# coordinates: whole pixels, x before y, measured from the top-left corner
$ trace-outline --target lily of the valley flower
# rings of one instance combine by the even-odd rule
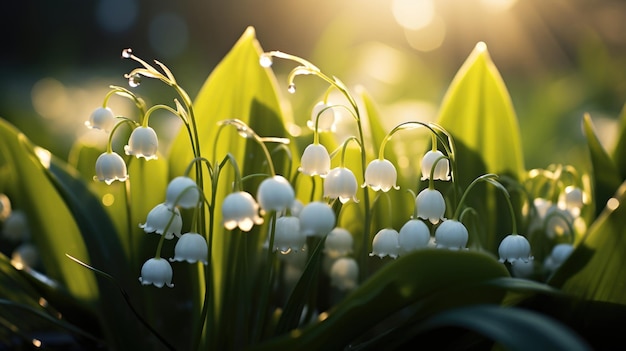
[[[193,233],[189,232],[182,235],[178,240],[175,247],[175,256],[169,260],[172,261],[186,261],[189,263],[201,262],[206,266],[208,263],[208,248],[207,243],[204,237],[197,233]]]
[[[353,289],[357,286],[357,282],[359,271],[356,261],[352,258],[345,257],[341,257],[334,261],[331,267],[330,271],[330,275],[331,285],[336,287],[340,290],[349,290]]]
[[[432,224],[437,224],[440,220],[444,220],[444,216],[446,208],[445,201],[442,195],[438,190],[426,188],[419,193],[416,198],[416,202],[417,216],[422,219],[429,220]]]
[[[513,265],[518,261],[522,261],[526,262],[531,260],[534,258],[530,255],[531,251],[530,243],[524,236],[516,234],[510,234],[505,237],[501,242],[499,246],[498,251],[500,258],[500,262],[508,261]]]
[[[300,221],[298,217],[288,216],[284,216],[276,219],[275,233],[273,249],[274,251],[278,250],[282,253],[289,253],[293,251],[298,251],[304,248],[306,241],[306,237],[300,232]]]
[[[194,208],[198,206],[200,198],[200,191],[195,181],[189,177],[183,176],[178,176],[171,180],[167,187],[166,194],[166,204],[171,208],[178,206],[185,209]]]
[[[450,219],[442,222],[435,231],[435,242],[437,248],[446,248],[452,250],[460,250],[465,248],[469,237],[468,232],[464,224],[456,220]]]
[[[305,236],[315,236],[322,237],[327,235],[335,226],[335,213],[329,205],[323,202],[318,201],[307,204],[302,210],[299,215],[301,232]]]
[[[259,225],[263,223],[263,219],[259,215],[259,206],[254,199],[251,194],[243,191],[239,191],[230,194],[225,197],[222,203],[222,214],[224,227],[229,230],[233,230],[237,227],[243,231],[246,232],[250,231],[255,224]]]
[[[421,166],[422,176],[421,180],[429,180],[431,171],[434,164],[437,161],[433,175],[433,180],[441,180],[446,181],[450,180],[449,171],[449,161],[446,159],[436,160],[445,155],[439,150],[434,151],[430,150],[424,156],[422,160]]]
[[[114,152],[104,152],[97,158],[95,166],[96,170],[95,180],[103,181],[108,185],[117,180],[122,182],[128,179],[127,167],[122,157],[118,154]]]
[[[26,241],[30,239],[30,230],[26,213],[21,210],[12,210],[11,212],[4,222],[2,226],[2,237],[7,240],[14,243],[18,243],[22,241]]]
[[[323,177],[329,172],[331,164],[330,156],[327,150],[323,145],[314,143],[307,146],[305,149],[301,158],[301,166],[298,171],[310,176],[319,175]]]
[[[379,231],[374,237],[372,245],[372,252],[368,255],[373,256],[377,256],[381,258],[388,256],[392,258],[397,258],[399,253],[398,236],[399,235],[397,231],[390,228],[386,228]]]
[[[334,227],[331,231],[327,236],[324,245],[324,253],[328,256],[332,258],[336,258],[347,255],[352,252],[353,248],[353,238],[350,232],[344,228],[338,227]]]
[[[398,189],[400,188],[396,185],[397,177],[397,172],[395,167],[388,159],[375,159],[368,164],[365,174],[365,186],[369,186],[372,190],[376,191],[380,190],[387,193],[391,188]]]
[[[178,208],[170,208],[164,202],[154,207],[148,214],[146,223],[138,225],[147,233],[155,232],[162,235],[167,227],[167,233],[165,233],[165,239],[172,239],[175,235],[180,238],[181,234],[182,224],[182,219]]]
[[[261,208],[265,211],[275,211],[279,212],[293,205],[295,197],[295,193],[290,183],[283,177],[279,175],[276,175],[272,177],[264,179],[259,186],[257,190],[257,200]]]
[[[324,102],[320,101],[313,107],[311,115],[311,119],[307,122],[307,126],[314,131],[315,127],[315,123],[319,114],[319,119],[317,127],[317,130],[321,132],[328,131],[334,131],[335,113],[333,109],[328,107]]]
[[[144,157],[146,160],[157,159],[158,139],[156,133],[150,126],[145,127],[141,126],[134,129],[129,138],[129,142],[124,148],[126,154],[134,156],[138,158]]]
[[[339,198],[341,203],[345,203],[351,199],[355,202],[358,202],[356,195],[358,187],[357,181],[355,175],[350,169],[343,167],[336,167],[330,171],[324,180],[324,197],[332,199]]]
[[[173,273],[170,263],[165,259],[159,257],[155,258],[152,258],[145,262],[142,267],[141,272],[141,276],[139,279],[142,285],[149,285],[151,284],[159,288],[164,286],[173,287],[172,281],[172,277]]]
[[[411,219],[403,225],[399,232],[398,239],[399,251],[400,255],[406,254],[415,250],[428,247],[430,239],[430,232],[428,226],[423,221],[416,219]]]
[[[574,247],[570,244],[556,244],[553,248],[549,256],[545,259],[544,263],[544,267],[551,273],[557,270],[570,255],[574,251]]]
[[[106,107],[100,107],[95,110],[91,113],[89,121],[84,122],[86,126],[93,129],[98,129],[102,130],[106,132],[110,132],[113,128],[116,123],[116,120],[113,112],[110,108]]]
[[[564,191],[559,202],[559,206],[569,211],[573,217],[578,217],[584,205],[584,194],[582,189],[572,186],[567,186]]]

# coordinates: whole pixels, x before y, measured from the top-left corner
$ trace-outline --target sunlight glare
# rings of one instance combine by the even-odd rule
[[[503,12],[508,10],[518,1],[516,0],[480,0],[481,4],[490,11],[495,12]]]
[[[397,23],[406,29],[411,30],[417,30],[426,27],[431,23],[435,16],[434,4],[432,0],[392,0],[392,12]]]
[[[413,30],[405,29],[405,35],[408,42],[411,47],[419,51],[426,52],[432,51],[440,47],[443,43],[446,33],[446,27],[445,23],[441,17],[437,16],[427,25],[418,30]]]

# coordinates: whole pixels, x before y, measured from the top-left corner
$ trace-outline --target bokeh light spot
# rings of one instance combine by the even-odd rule
[[[109,206],[113,205],[115,198],[113,194],[108,193],[104,195],[103,194],[102,201],[103,205],[108,207]]]
[[[130,28],[134,23],[137,17],[138,11],[138,5],[136,0],[102,0],[97,4],[96,11],[96,19],[99,26],[106,31],[113,33],[120,33]]]
[[[403,27],[410,30],[417,30],[427,26],[431,23],[435,16],[435,8],[432,0],[392,0],[392,12],[397,23]]]
[[[406,29],[405,32],[406,39],[411,47],[419,51],[426,52],[433,51],[441,46],[446,36],[446,27],[445,23],[441,17],[438,16],[433,19],[429,25],[417,30],[412,30]]]

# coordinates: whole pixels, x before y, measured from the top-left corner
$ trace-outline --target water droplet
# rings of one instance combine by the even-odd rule
[[[135,74],[133,75],[128,77],[129,86],[134,88],[135,87],[139,86],[141,83],[141,77],[139,74]]]
[[[296,90],[295,84],[289,84],[288,89],[287,89],[289,93],[293,94],[297,91]]]
[[[267,68],[272,66],[273,62],[271,55],[266,53],[263,53],[260,58],[260,65]]]
[[[132,50],[131,48],[127,48],[122,51],[122,57],[125,58],[130,58],[132,54]]]

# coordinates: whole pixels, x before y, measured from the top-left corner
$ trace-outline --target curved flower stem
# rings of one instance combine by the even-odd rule
[[[138,97],[133,93],[127,89],[122,87],[112,85],[108,87],[111,89],[105,96],[103,102],[102,107],[106,107],[110,98],[115,94],[131,99],[139,110],[141,115],[144,115],[147,109],[146,105],[144,100]]]
[[[436,167],[439,161],[445,159],[449,161],[449,158],[446,156],[440,156],[434,161],[432,166],[430,170],[429,179],[429,185],[428,189],[433,190],[435,189],[434,184],[434,173],[436,169]]]
[[[114,150],[112,150],[112,145],[113,137],[118,128],[122,125],[127,123],[134,127],[138,125],[139,124],[131,119],[124,117],[117,117],[122,120],[121,121],[115,124],[110,133],[109,134],[107,144],[107,152],[110,153]]]
[[[259,306],[255,320],[252,337],[252,342],[257,342],[260,340],[268,313],[269,303],[269,294],[273,286],[274,274],[274,263],[275,255],[274,244],[276,225],[277,215],[276,211],[272,211],[270,215],[270,223],[269,242],[267,258],[267,268],[264,273],[265,275],[262,281],[261,294],[259,302]]]

